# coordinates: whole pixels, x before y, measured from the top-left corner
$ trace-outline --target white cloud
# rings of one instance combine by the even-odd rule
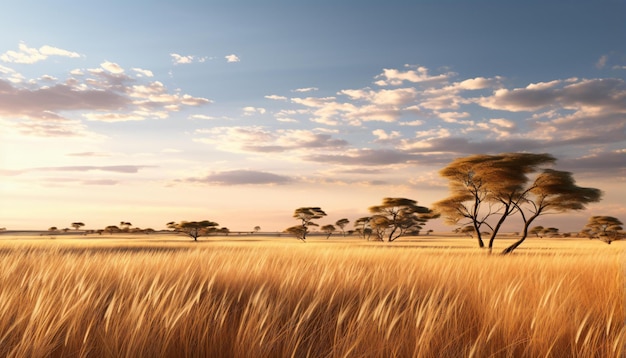
[[[50,56],[58,56],[76,58],[81,57],[78,53],[65,50],[47,45],[42,46],[38,49],[29,47],[23,43],[18,44],[18,51],[10,50],[0,55],[0,60],[11,63],[32,64],[46,59]]]
[[[154,75],[152,71],[139,68],[132,68],[132,70],[139,74],[137,75],[148,77],[153,77]]]
[[[401,137],[402,136],[400,132],[396,131],[392,131],[388,132],[382,129],[377,129],[373,131],[372,130],[372,134],[377,137],[376,141],[379,142],[389,142]]]
[[[101,66],[102,68],[114,74],[119,74],[124,73],[124,69],[116,63],[106,61],[101,64]]]
[[[395,86],[400,85],[405,81],[414,83],[433,82],[446,81],[454,75],[454,73],[447,73],[433,76],[429,75],[427,67],[419,66],[414,70],[400,71],[396,69],[383,69],[384,72],[374,78],[381,79],[374,83],[380,86],[388,86],[390,85]]]
[[[288,99],[288,98],[284,96],[274,95],[267,95],[263,98],[274,100],[280,100],[284,101]]]
[[[235,54],[232,54],[225,56],[225,58],[229,64],[230,63],[240,62],[240,58],[236,55]]]
[[[319,89],[315,87],[307,87],[305,88],[300,88],[292,90],[294,92],[302,93],[307,92],[316,91]]]
[[[194,58],[194,56],[190,55],[189,56],[185,56],[175,53],[171,53],[170,55],[174,64],[189,64],[193,62]]]
[[[495,119],[490,119],[489,122],[503,128],[510,129],[514,129],[516,126],[515,122],[507,119],[501,118],[493,118]]]
[[[211,120],[218,119],[215,117],[206,115],[198,114],[194,114],[196,115],[192,115],[188,118],[193,120],[195,119],[204,120]]]
[[[247,116],[255,114],[265,114],[266,112],[266,108],[248,106],[243,108],[244,115],[248,115]]]

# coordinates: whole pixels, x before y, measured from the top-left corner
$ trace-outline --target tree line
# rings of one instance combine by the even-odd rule
[[[417,201],[407,198],[385,197],[381,204],[369,207],[370,216],[358,218],[354,223],[354,230],[348,230],[349,234],[356,233],[364,239],[391,242],[410,234],[419,234],[428,220],[443,217],[446,224],[456,226],[455,231],[475,236],[478,247],[487,249],[491,252],[503,224],[513,217],[520,218],[520,238],[503,250],[502,254],[511,253],[525,241],[529,235],[557,235],[558,229],[531,225],[542,215],[584,210],[588,204],[601,201],[603,193],[598,189],[577,186],[572,173],[549,168],[557,162],[551,154],[517,153],[503,153],[494,155],[480,154],[457,158],[438,172],[449,184],[449,196],[434,203],[432,208],[420,206]],[[608,216],[592,216],[581,232],[581,235],[602,240],[609,243],[625,236],[620,219]],[[293,217],[299,223],[283,231],[305,242],[312,227],[319,227],[316,221],[328,215],[319,207],[301,207],[294,210]],[[216,233],[229,233],[228,228],[220,228],[218,223],[209,220],[169,222],[167,228],[190,237],[196,242],[200,236]],[[320,228],[328,237],[338,229],[346,236],[345,226],[351,221],[343,217],[333,225],[329,224]],[[122,221],[119,226],[109,226],[99,232],[128,232],[132,224]],[[85,224],[76,222],[71,225],[77,230]],[[257,225],[253,232],[261,230]]]

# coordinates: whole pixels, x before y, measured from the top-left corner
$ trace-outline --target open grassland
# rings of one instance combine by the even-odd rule
[[[98,238],[70,237],[51,240],[45,237],[11,237],[0,235],[0,356],[15,357],[308,357],[621,357],[626,343],[623,245],[620,241],[608,246],[596,241],[577,239],[531,240],[511,256],[488,255],[475,247],[475,241],[466,238],[424,237],[389,244],[365,242],[357,239],[317,239],[305,244],[288,238],[210,238],[197,243],[175,236]]]

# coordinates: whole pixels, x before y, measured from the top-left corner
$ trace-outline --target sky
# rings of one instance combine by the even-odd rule
[[[163,229],[169,221],[212,220],[233,231],[248,231],[259,225],[262,231],[278,231],[298,223],[291,217],[296,207],[319,206],[329,215],[318,223],[331,224],[343,217],[355,221],[385,197],[407,197],[426,207],[448,195],[448,186],[437,172],[457,157],[508,152],[550,153],[558,159],[553,169],[572,171],[578,185],[602,189],[605,198],[582,212],[543,216],[536,224],[578,232],[591,215],[611,215],[626,221],[626,0],[435,1],[324,1],[108,1],[88,6],[78,1],[24,1],[7,1],[0,13],[0,227],[11,229],[45,229],[81,221],[88,230],[126,222],[142,228]],[[426,229],[453,230],[440,220],[428,222]]]

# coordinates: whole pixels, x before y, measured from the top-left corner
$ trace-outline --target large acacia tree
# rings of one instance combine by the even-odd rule
[[[391,242],[404,235],[410,232],[415,232],[421,230],[423,226],[429,219],[439,216],[434,213],[428,208],[423,206],[419,206],[415,200],[403,198],[384,198],[382,204],[370,207],[369,210],[373,215],[370,217],[369,224],[378,239],[378,240]]]
[[[522,217],[523,229],[521,238],[503,251],[504,255],[516,249],[528,236],[530,224],[538,217],[549,212],[561,212],[584,209],[586,204],[599,201],[601,197],[601,190],[576,186],[571,173],[544,168],[556,162],[555,158],[549,154],[517,153],[505,153],[494,155],[479,154],[456,159],[440,171],[440,175],[449,180],[450,196],[434,204],[435,210],[442,214],[449,224],[473,226],[477,236],[478,243],[481,248],[485,246],[482,235],[486,226],[491,233],[488,248],[492,249],[495,238],[506,219],[513,215],[518,214]]]
[[[317,207],[302,207],[295,210],[293,216],[296,219],[300,220],[300,225],[293,226],[284,230],[287,232],[295,235],[296,237],[306,243],[306,236],[308,233],[310,226],[320,226],[312,221],[321,218],[327,215],[321,208]]]

